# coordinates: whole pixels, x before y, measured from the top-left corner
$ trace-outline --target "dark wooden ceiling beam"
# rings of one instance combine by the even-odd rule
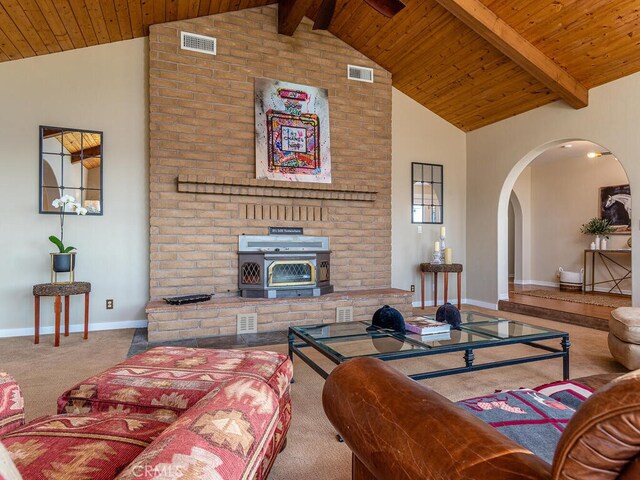
[[[307,11],[313,4],[313,0],[280,0],[278,6],[278,33],[285,35],[292,36],[300,24]]]
[[[435,0],[502,53],[513,61],[574,108],[582,108],[588,106],[588,92],[587,88],[527,40],[478,0]]]
[[[93,158],[100,157],[101,153],[101,146],[97,144],[97,146],[85,148],[81,151],[71,153],[71,163],[76,163],[82,160],[82,159],[87,160]],[[81,155],[82,152],[82,157]]]

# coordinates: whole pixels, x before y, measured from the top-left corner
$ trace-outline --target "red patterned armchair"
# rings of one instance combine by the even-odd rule
[[[24,423],[24,401],[19,386],[11,376],[4,372],[0,371],[0,437],[23,425]]]
[[[163,347],[138,355],[78,384],[64,393],[58,401],[59,414],[37,419],[25,425],[21,390],[9,375],[0,372],[0,441],[24,478],[150,479],[161,478],[201,478],[206,474],[222,480],[246,479],[265,480],[276,456],[284,447],[291,416],[290,395],[291,363],[286,356],[269,352],[175,348]],[[13,477],[3,475],[0,457],[0,480]]]

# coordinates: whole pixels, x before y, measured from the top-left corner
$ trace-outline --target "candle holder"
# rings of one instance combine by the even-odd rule
[[[442,264],[442,252],[440,251],[434,251],[432,255],[432,259],[431,263],[434,264]]]
[[[446,240],[444,236],[441,236],[440,239],[440,249],[442,253],[444,252],[446,247],[445,246],[445,240]]]

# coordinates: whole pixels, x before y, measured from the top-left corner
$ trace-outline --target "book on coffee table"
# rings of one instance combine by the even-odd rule
[[[446,332],[436,333],[432,333],[424,335],[421,336],[421,341],[424,342],[429,342],[444,341],[451,340],[451,333],[452,332],[448,331]]]
[[[405,320],[405,327],[407,331],[421,335],[437,334],[450,332],[450,324],[435,321],[426,317],[411,317]]]

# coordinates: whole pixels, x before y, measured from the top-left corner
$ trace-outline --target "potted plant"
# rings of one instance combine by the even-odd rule
[[[59,252],[51,252],[51,261],[52,283],[55,283],[54,278],[55,274],[65,272],[70,273],[69,283],[73,281],[73,273],[75,266],[75,252],[76,248],[72,246],[65,246],[63,242],[64,240],[64,229],[65,211],[72,211],[79,215],[86,215],[87,209],[76,202],[74,197],[70,195],[63,195],[63,197],[53,200],[52,205],[59,210],[60,224],[60,238],[53,235],[49,236],[49,240],[58,248]]]
[[[610,225],[610,220],[594,217],[586,223],[581,226],[581,233],[589,235],[595,235],[595,249],[600,249],[601,243],[601,236],[608,239],[608,235],[616,230]]]

